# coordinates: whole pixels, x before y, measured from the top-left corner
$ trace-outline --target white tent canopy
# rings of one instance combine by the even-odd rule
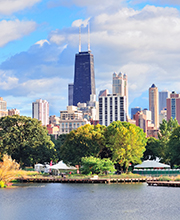
[[[170,168],[170,165],[168,165],[152,160],[145,160],[147,161],[143,161],[142,164],[139,164],[133,167],[137,168]]]
[[[62,161],[58,162],[58,163],[54,165],[49,167],[49,169],[62,170],[71,170],[76,169],[76,168],[72,166],[68,166],[64,163],[62,162],[64,161]]]

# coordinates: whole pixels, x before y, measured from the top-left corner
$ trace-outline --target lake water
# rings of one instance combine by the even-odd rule
[[[18,188],[4,189],[0,189],[0,220],[70,220],[142,220],[180,220],[180,188],[161,187],[149,186],[145,183],[127,184],[63,184],[59,183],[37,184],[21,184]]]

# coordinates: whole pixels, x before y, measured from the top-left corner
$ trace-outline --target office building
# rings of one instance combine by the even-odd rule
[[[7,104],[7,102],[2,99],[4,98],[0,97],[0,118],[8,115]]]
[[[154,85],[156,84],[152,84],[152,85],[149,89],[149,110],[151,111],[152,117],[152,123],[153,123],[155,128],[158,128],[159,126],[159,103],[158,92],[158,88]]]
[[[163,91],[159,92],[159,115],[163,109],[167,107],[167,104],[166,99],[170,97],[170,92],[168,91]]]
[[[99,96],[99,124],[107,126],[114,121],[120,120],[121,121],[126,121],[127,112],[126,111],[126,96],[122,96],[114,94],[109,94],[106,96]]]
[[[170,98],[167,98],[167,120],[169,120],[172,116],[173,120],[175,117],[180,125],[180,94],[176,94],[174,91],[170,94]]]
[[[88,52],[78,52],[80,53],[76,54],[75,61],[75,70],[74,79],[73,98],[73,105],[76,106],[78,102],[83,103],[88,103],[86,102],[90,101],[90,95],[93,94],[95,95],[95,84],[94,65],[94,58],[90,51],[86,51]]]
[[[119,74],[115,73],[113,73],[113,77],[112,92],[114,94],[116,94],[120,96],[125,96],[126,98],[126,107],[125,105],[127,114],[128,116],[128,79],[126,74],[122,74],[121,71]]]
[[[68,84],[68,106],[74,105],[73,104],[73,94],[74,84]]]
[[[134,107],[136,108],[131,108],[131,119],[133,119],[133,117],[137,112],[142,110],[142,108],[138,107]]]
[[[66,134],[73,130],[73,129],[77,129],[77,128],[86,124],[90,124],[90,123],[87,119],[83,119],[83,115],[82,111],[79,111],[76,106],[67,106],[67,110],[63,111],[60,111],[59,129],[59,135],[62,134]]]
[[[32,118],[35,118],[42,122],[42,126],[43,125],[47,126],[45,125],[49,124],[49,104],[46,100],[38,99],[40,100],[36,100],[36,102],[33,102],[32,105]]]

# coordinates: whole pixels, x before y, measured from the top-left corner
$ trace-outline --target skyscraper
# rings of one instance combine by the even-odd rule
[[[35,118],[42,122],[42,126],[43,125],[47,126],[45,125],[49,124],[49,104],[46,100],[38,99],[40,100],[36,100],[36,102],[33,102],[32,105],[32,118]]]
[[[126,111],[126,96],[122,96],[114,94],[110,94],[103,96],[99,96],[99,124],[107,126],[114,121],[120,120],[121,121],[126,121],[127,112]]]
[[[74,105],[73,104],[73,94],[74,84],[68,84],[68,106]]]
[[[128,82],[127,75],[120,72],[119,74],[115,73],[113,73],[113,77],[112,92],[114,94],[116,94],[120,96],[125,96],[126,98],[126,107],[125,105],[127,116],[128,114]]]
[[[168,91],[163,91],[159,92],[159,115],[163,109],[167,107],[166,103],[166,99],[170,97],[170,92]]]
[[[149,110],[151,111],[152,117],[152,123],[153,123],[155,128],[158,128],[159,126],[159,103],[158,92],[158,88],[154,85],[156,84],[152,84],[152,85],[149,89]]]
[[[73,105],[76,106],[78,102],[84,103],[88,103],[86,102],[90,101],[90,96],[91,94],[95,94],[95,84],[94,65],[94,58],[90,51],[86,51],[88,52],[79,52],[75,57],[75,69],[74,80],[73,99]]]
[[[180,125],[180,94],[176,94],[174,91],[170,94],[170,98],[167,98],[167,120],[169,120],[172,116],[173,120],[175,117]]]

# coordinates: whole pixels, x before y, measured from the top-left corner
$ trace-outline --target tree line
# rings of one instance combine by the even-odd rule
[[[21,167],[35,164],[36,163],[43,163],[52,160],[55,162],[62,160],[66,163],[72,165],[82,165],[83,161],[82,158],[91,158],[91,162],[95,161],[98,163],[100,161],[92,158],[97,158],[101,159],[108,158],[120,169],[127,172],[130,164],[133,165],[141,163],[141,159],[155,159],[157,156],[163,162],[173,165],[180,165],[180,128],[176,119],[171,118],[168,122],[164,120],[160,125],[159,139],[151,138],[146,138],[146,135],[141,128],[127,122],[114,121],[108,127],[101,125],[85,125],[67,134],[60,135],[56,141],[53,136],[49,136],[46,127],[42,126],[39,120],[24,116],[13,115],[0,118],[0,160],[4,154],[8,154],[19,163],[20,163]],[[90,163],[90,159],[86,160]]]

